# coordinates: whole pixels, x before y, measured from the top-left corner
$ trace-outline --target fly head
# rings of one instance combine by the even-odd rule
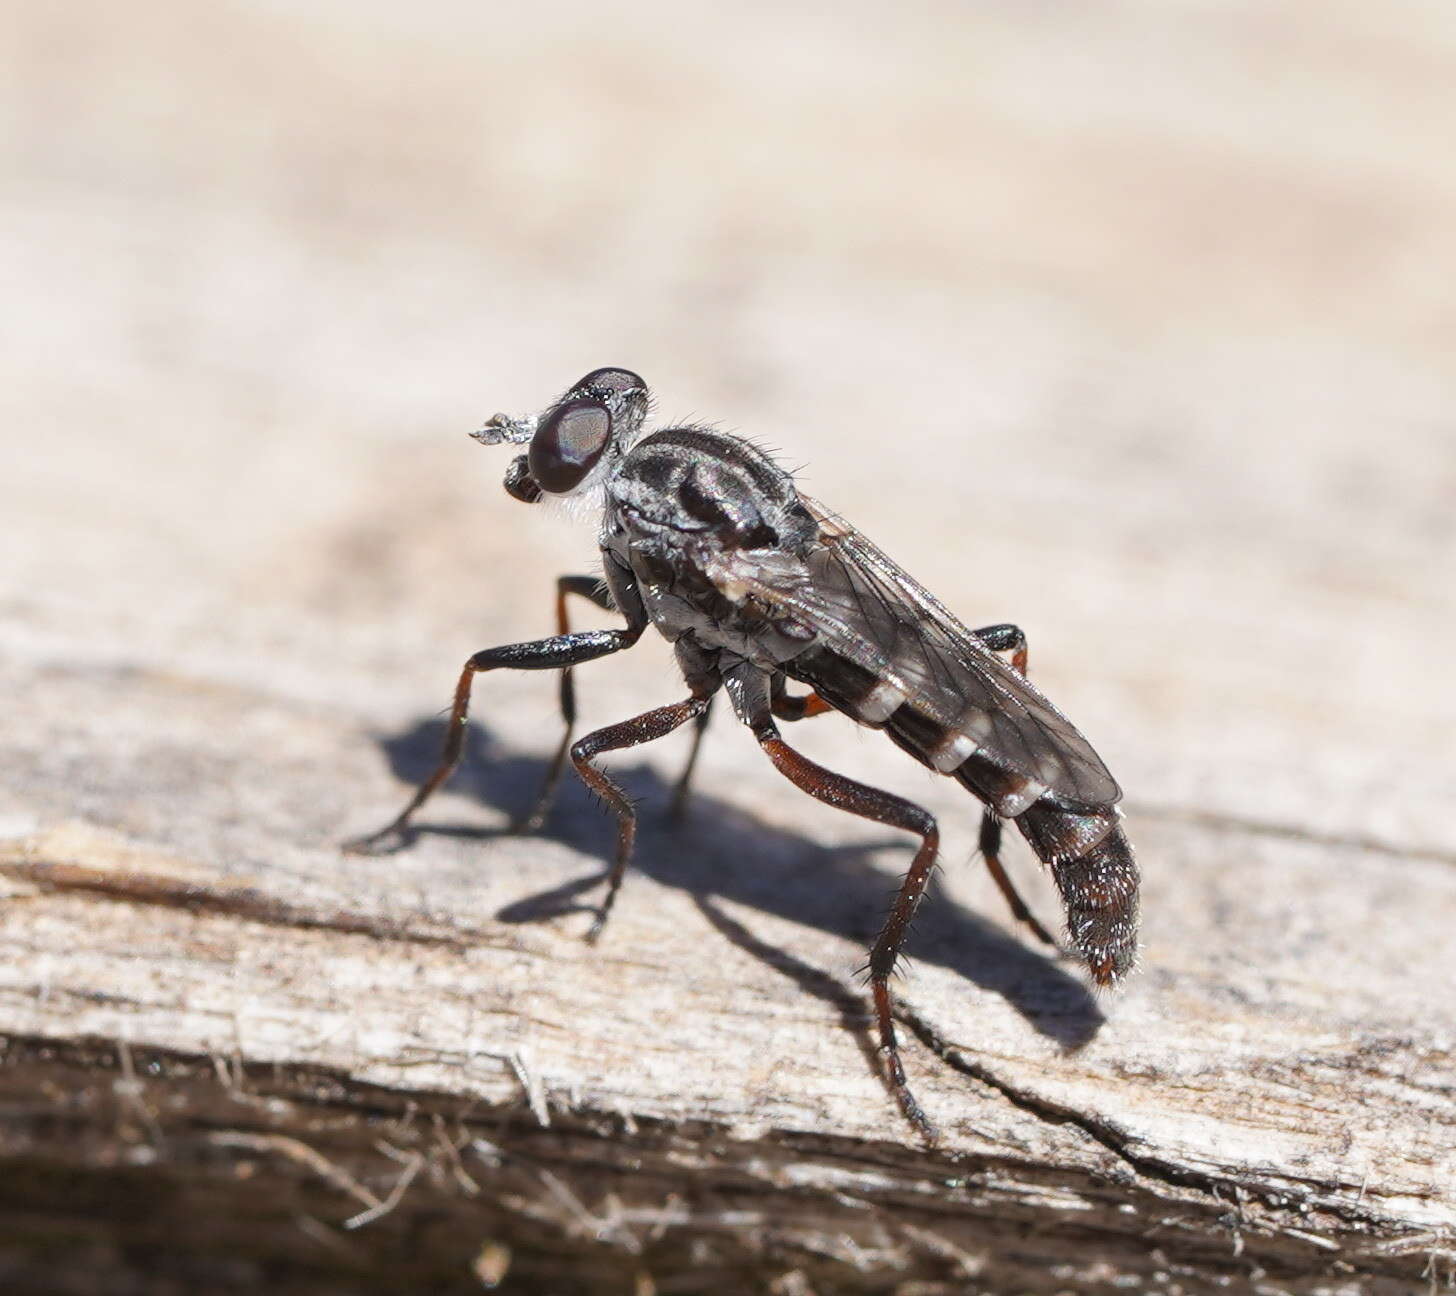
[[[523,416],[495,415],[472,436],[483,444],[526,444],[527,452],[514,459],[505,477],[505,490],[515,498],[534,504],[545,494],[561,496],[574,494],[603,479],[639,433],[649,408],[650,394],[644,380],[631,371],[610,366],[587,374],[540,414]]]

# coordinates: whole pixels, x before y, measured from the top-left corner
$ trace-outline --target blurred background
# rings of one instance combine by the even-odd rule
[[[1049,3],[507,5],[320,0],[4,5],[0,56],[0,447],[0,636],[13,689],[11,751],[44,764],[59,731],[98,723],[51,708],[45,742],[21,734],[47,688],[39,662],[200,678],[326,709],[349,745],[438,709],[468,651],[547,629],[552,576],[593,563],[591,529],[502,495],[505,461],[465,439],[490,412],[535,410],[587,369],[617,363],[646,374],[665,418],[703,418],[777,446],[810,490],[854,521],[975,625],[1014,619],[1029,630],[1033,673],[1104,751],[1139,814],[1220,814],[1428,851],[1451,851],[1456,410],[1456,9],[1449,5],[1137,0]],[[25,804],[59,809],[146,759],[164,714],[134,715],[129,750],[95,743]],[[665,700],[661,644],[592,675],[588,720]],[[918,794],[943,796],[898,754],[840,730],[802,734],[805,748]],[[492,725],[526,750],[550,745],[550,687],[492,706]],[[327,815],[358,831],[391,806],[343,786]],[[124,808],[135,832],[163,832],[150,798]],[[718,773],[758,756],[723,738]],[[794,798],[765,772],[743,796]]]
[[[1013,1098],[911,1049],[916,1092],[973,1155],[1031,1165],[1051,1204],[1034,1230],[1011,1177],[1012,1269],[1062,1230],[1070,1284],[1137,1281],[1103,1266],[1111,1238],[1176,1286],[1184,1215],[1113,1202],[1126,1173],[1113,1132],[1178,1193],[1224,1164],[1256,1186],[1196,1206],[1230,1233],[1189,1244],[1194,1258],[1315,1255],[1303,1193],[1322,1174],[1343,1218],[1433,1231],[1316,1260],[1438,1279],[1433,1238],[1449,1226],[1452,931],[1456,847],[1456,6],[1448,0],[1029,0],[615,5],[359,0],[0,0],[0,911],[9,1194],[0,1193],[0,1258],[93,1275],[97,1291],[196,1253],[210,1266],[175,1290],[221,1289],[228,1255],[254,1256],[248,1222],[307,1209],[332,1222],[360,1209],[330,1181],[295,1199],[192,1137],[275,1119],[242,1090],[242,1061],[316,1067],[400,1092],[459,1093],[493,1132],[518,1095],[712,1131],[807,1130],[874,1139],[874,1182],[907,1139],[853,1032],[855,975],[908,842],[799,794],[721,714],[700,765],[697,816],[670,830],[660,815],[686,736],[610,761],[645,807],[638,859],[601,950],[579,942],[612,830],[575,786],[541,838],[503,841],[496,831],[527,799],[558,736],[552,680],[491,678],[477,692],[470,765],[421,817],[436,830],[399,855],[344,859],[337,845],[392,816],[438,751],[437,718],[469,652],[550,632],[555,575],[596,568],[592,526],[501,492],[510,454],[467,439],[489,414],[538,410],[589,369],[618,364],[646,375],[664,420],[701,419],[758,439],[974,626],[1015,620],[1029,633],[1032,674],[1119,776],[1145,877],[1142,972],[1101,1005],[1012,925],[974,851],[978,806],[875,735],[828,717],[789,734],[812,758],[928,805],[943,823],[943,894],[917,921],[904,997]],[[16,1040],[212,1057],[238,1104],[176,1110],[147,1072],[176,1157],[145,1180],[153,1149],[104,1069],[94,1087],[18,1069]],[[462,1274],[483,1215],[419,1180],[404,1207],[361,1240],[380,1285],[418,1258]],[[667,644],[655,638],[578,674],[584,729],[680,698]],[[323,1142],[380,1192],[406,1185],[372,1101],[358,1147]],[[313,1274],[347,1235],[288,1217],[269,1242]],[[915,1181],[936,1257],[986,1241]],[[765,1159],[776,1233],[812,1181]],[[1043,919],[1060,910],[1020,841],[1007,863]],[[1091,1187],[1074,1199],[1055,1158],[1027,1137],[1057,1139]],[[653,1202],[634,1160],[609,1197]],[[351,935],[443,931],[450,946]],[[865,1231],[854,1274],[888,1243]]]

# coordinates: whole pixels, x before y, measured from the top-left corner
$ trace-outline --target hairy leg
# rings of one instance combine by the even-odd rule
[[[472,687],[477,674],[498,669],[544,670],[565,668],[614,653],[632,645],[642,634],[641,626],[624,629],[582,632],[484,650],[467,660],[457,683],[442,752],[436,767],[398,816],[379,831],[346,844],[344,849],[352,853],[375,853],[403,845],[411,818],[456,769],[462,753]]]
[[[690,785],[698,759],[703,738],[711,718],[711,697],[708,704],[695,719],[694,726],[688,758],[676,784],[670,805],[669,815],[678,820],[684,816],[689,795]]]
[[[609,876],[607,893],[587,938],[593,942],[598,938],[608,918],[633,851],[636,829],[636,812],[631,800],[607,774],[593,763],[595,758],[607,752],[632,747],[661,738],[707,712],[710,696],[698,696],[679,703],[658,708],[631,719],[588,734],[571,746],[571,759],[580,777],[607,805],[619,820],[617,849]]]
[[[912,802],[830,771],[797,752],[782,740],[773,718],[769,687],[764,675],[746,667],[725,677],[735,709],[779,772],[805,792],[823,802],[870,820],[917,834],[922,839],[895,900],[869,955],[868,968],[882,1055],[885,1061],[890,1087],[904,1115],[924,1138],[934,1142],[936,1132],[911,1092],[906,1079],[895,1029],[889,984],[911,920],[925,890],[937,858],[940,831],[932,815]]]

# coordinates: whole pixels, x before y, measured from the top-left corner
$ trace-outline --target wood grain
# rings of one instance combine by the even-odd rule
[[[372,7],[191,10],[158,0],[113,29],[59,6],[19,14],[3,49],[9,340],[1,353],[0,726],[0,1282],[7,1292],[775,1291],[1428,1293],[1456,1283],[1456,763],[1453,317],[1456,205],[1445,141],[1455,59],[1443,10],[1415,5],[1315,26],[1296,4],[1161,11],[1102,3],[1057,16],[928,2],[894,25],[776,16],[771,58],[757,25],[642,6],[605,33],[586,7],[502,19],[447,5],[436,25]],[[665,817],[682,738],[613,762],[643,812],[638,858],[601,945],[583,942],[613,831],[576,785],[538,836],[509,836],[558,737],[550,681],[483,681],[466,765],[401,853],[353,859],[338,844],[385,821],[432,762],[454,675],[471,651],[549,630],[553,576],[590,566],[590,533],[500,492],[505,464],[463,435],[495,408],[528,409],[603,362],[642,370],[671,418],[694,409],[764,441],[971,624],[1022,623],[1035,677],[1094,741],[1127,790],[1128,828],[1146,875],[1141,969],[1110,997],[1018,934],[974,855],[976,806],[838,716],[792,727],[812,758],[926,804],[941,820],[945,853],[898,988],[912,1085],[945,1141],[922,1147],[880,1083],[858,969],[913,843],[813,803],[784,782],[726,716],[715,719],[687,819]],[[665,644],[580,671],[585,727],[679,697]],[[1020,847],[1007,861],[1045,921],[1056,895]]]

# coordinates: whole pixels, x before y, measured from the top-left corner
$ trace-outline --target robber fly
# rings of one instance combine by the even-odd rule
[[[505,489],[520,501],[572,495],[600,507],[602,575],[558,577],[555,637],[478,651],[462,670],[439,763],[395,821],[353,847],[368,852],[402,841],[411,817],[450,776],[460,759],[472,685],[476,674],[497,669],[558,670],[565,732],[526,827],[540,826],[567,758],[618,818],[617,848],[591,938],[601,933],[634,850],[634,805],[596,762],[603,754],[658,739],[691,722],[697,731],[678,797],[685,791],[712,700],[720,688],[777,770],[809,795],[857,815],[916,834],[920,843],[866,966],[889,1083],[907,1119],[927,1138],[934,1132],[907,1085],[896,1039],[888,982],[937,858],[939,834],[935,818],[912,802],[824,769],[784,743],[777,724],[837,711],[887,736],[924,766],[957,780],[983,803],[980,853],[1015,917],[1045,943],[1056,942],[1025,905],[1000,862],[1002,821],[1011,819],[1052,873],[1065,905],[1070,942],[1098,985],[1112,984],[1132,967],[1136,943],[1139,874],[1116,807],[1121,790],[1087,741],[1026,679],[1027,639],[1014,624],[968,630],[936,598],[843,520],[797,490],[790,474],[744,439],[693,425],[643,432],[650,399],[644,380],[626,369],[605,368],[589,373],[539,416],[494,416],[473,436],[484,444],[524,444],[505,475]],[[689,697],[570,741],[575,714],[572,667],[631,647],[653,625],[673,644]],[[566,602],[572,594],[623,616],[625,628],[572,632]],[[791,694],[790,679],[809,689]]]

